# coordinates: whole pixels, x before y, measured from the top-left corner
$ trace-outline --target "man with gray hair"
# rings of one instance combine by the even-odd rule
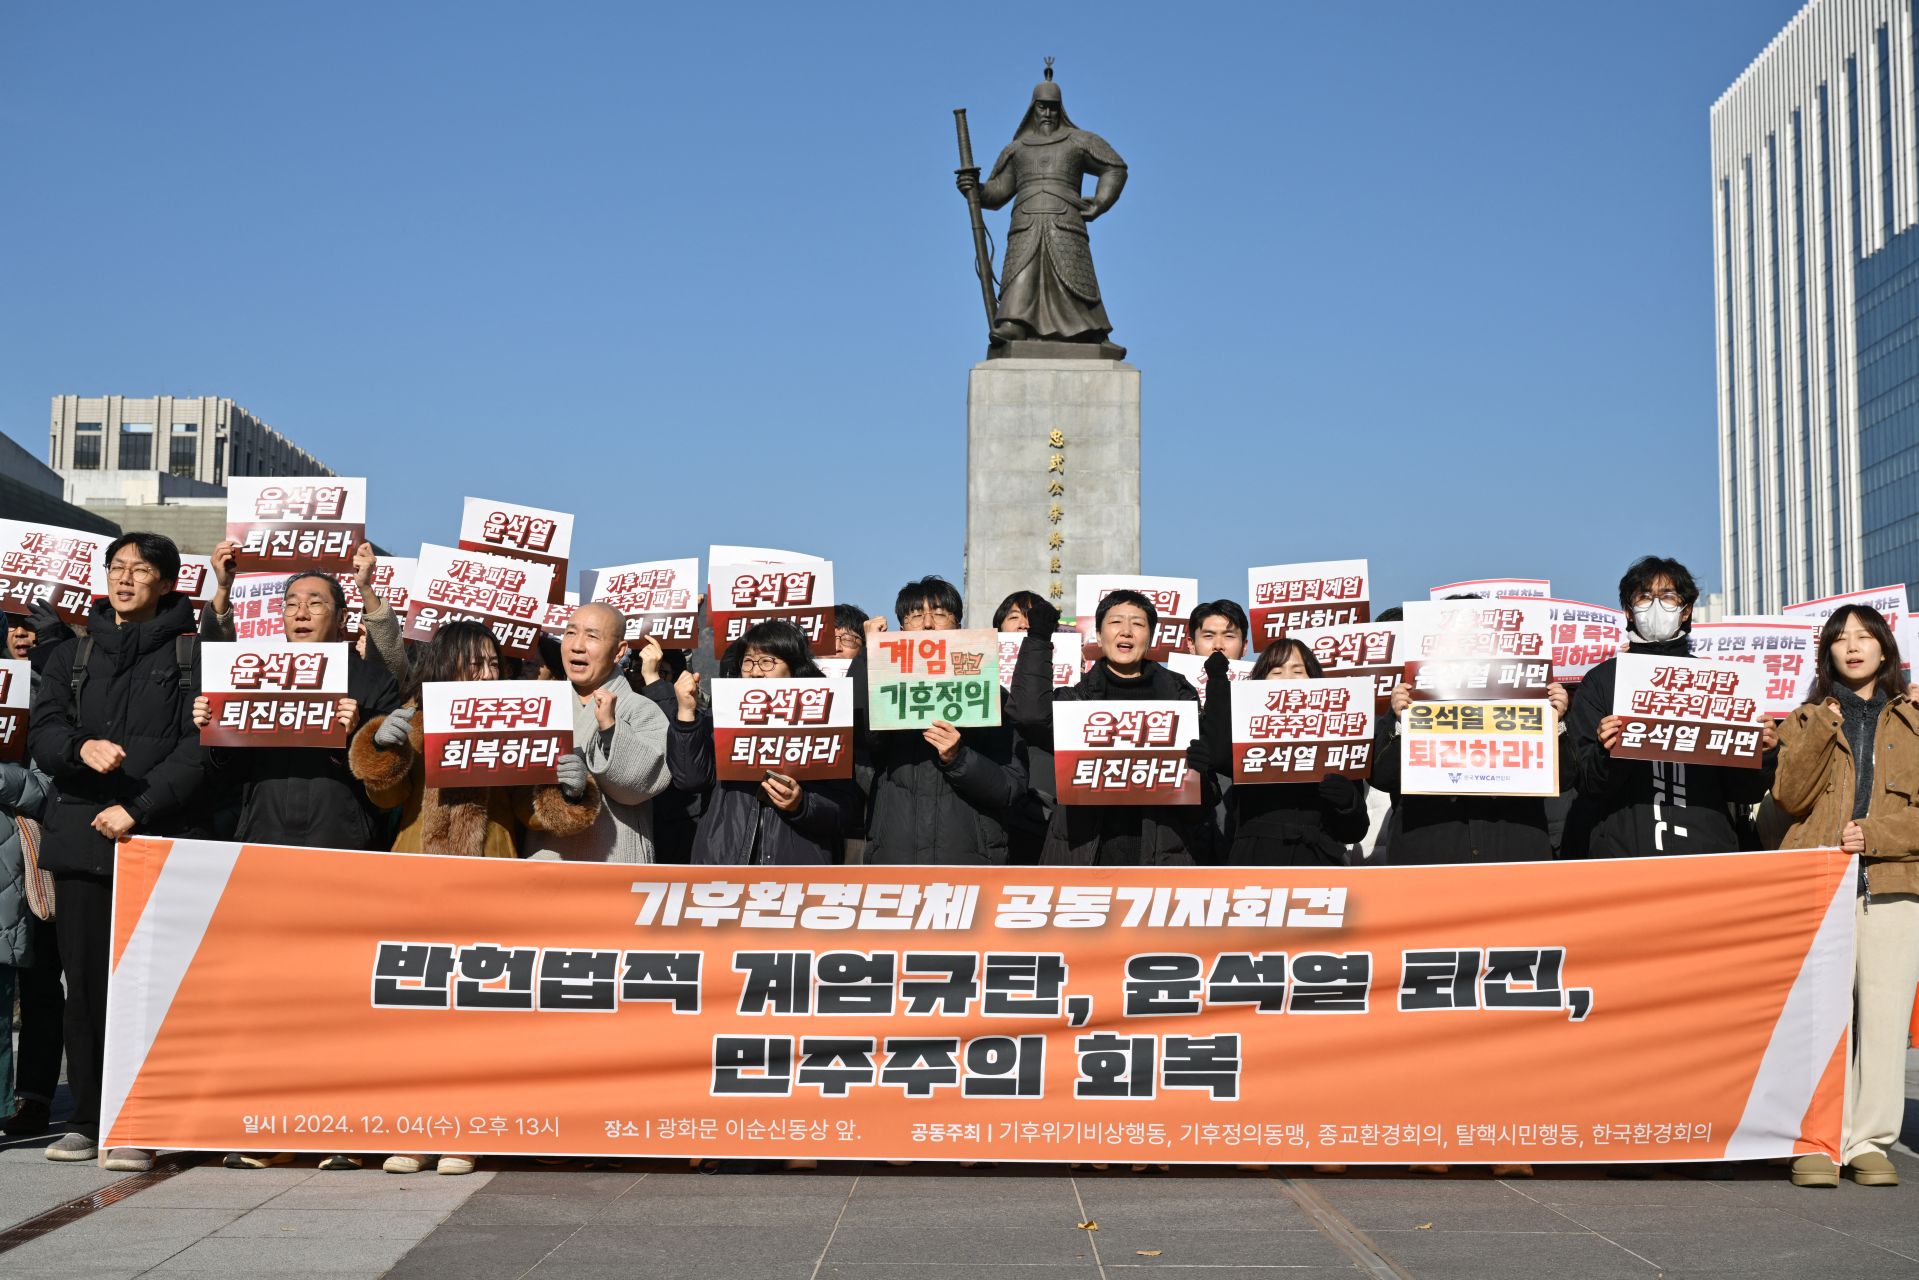
[[[666,763],[667,719],[654,702],[633,690],[618,668],[625,645],[625,618],[606,603],[592,602],[574,610],[560,641],[562,672],[573,688],[575,745],[605,800],[593,826],[578,835],[560,836],[541,831],[528,831],[525,855],[537,859],[649,864],[655,860],[650,801],[671,783]]]

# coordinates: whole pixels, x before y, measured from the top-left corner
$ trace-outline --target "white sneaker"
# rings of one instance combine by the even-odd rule
[[[134,1148],[114,1148],[109,1151],[103,1166],[108,1172],[141,1173],[149,1172],[153,1166],[153,1154],[146,1150]]]
[[[389,1174],[411,1174],[420,1172],[425,1166],[426,1157],[421,1155],[407,1154],[396,1154],[387,1157],[382,1164],[382,1169]]]
[[[444,1175],[463,1175],[472,1173],[476,1167],[477,1157],[454,1155],[440,1155],[436,1167],[436,1173]]]

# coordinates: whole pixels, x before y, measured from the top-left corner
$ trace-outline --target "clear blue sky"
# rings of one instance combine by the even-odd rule
[[[370,475],[373,534],[395,550],[454,538],[464,493],[577,511],[577,565],[703,554],[709,541],[786,546],[835,559],[843,598],[883,608],[906,578],[962,570],[966,372],[984,347],[964,204],[953,190],[952,107],[967,106],[983,164],[1006,142],[1050,53],[1075,123],[1104,135],[1130,163],[1131,185],[1092,236],[1110,314],[1143,377],[1143,570],[1200,576],[1203,592],[1243,597],[1247,564],[1366,555],[1382,602],[1469,575],[1551,576],[1560,595],[1607,601],[1624,563],[1647,550],[1677,555],[1718,586],[1708,110],[1799,7],[1797,0],[1690,0],[1674,3],[827,6],[439,3],[9,5],[1,16],[0,427],[43,456],[52,394],[229,395],[344,473]]]

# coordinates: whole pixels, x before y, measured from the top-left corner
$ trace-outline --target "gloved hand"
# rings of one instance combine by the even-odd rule
[[[46,600],[34,602],[22,623],[36,635],[36,646],[48,645],[58,640],[71,638],[73,631]]]
[[[1203,738],[1196,738],[1191,740],[1186,752],[1186,762],[1189,768],[1204,776],[1215,772],[1212,754]]]
[[[408,743],[412,721],[417,713],[417,707],[410,704],[401,707],[388,714],[374,734],[374,743],[377,748],[388,750],[396,750]]]
[[[1333,809],[1342,812],[1351,812],[1358,802],[1358,789],[1353,780],[1339,776],[1327,776],[1317,784],[1317,796]]]
[[[1050,635],[1058,631],[1061,618],[1060,610],[1048,602],[1042,601],[1030,609],[1028,616],[1029,634]]]
[[[569,801],[576,802],[586,795],[589,773],[583,754],[576,749],[560,758],[557,764],[557,784],[563,796]]]

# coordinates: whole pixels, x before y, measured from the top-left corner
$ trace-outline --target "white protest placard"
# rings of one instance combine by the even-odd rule
[[[1209,680],[1205,668],[1207,658],[1181,651],[1170,654],[1164,664],[1170,670],[1186,679],[1197,691],[1202,709],[1206,705],[1209,694]],[[1229,659],[1227,673],[1229,683],[1235,684],[1247,678],[1255,664],[1252,659]]]
[[[760,782],[773,772],[795,780],[852,778],[854,689],[850,678],[718,678],[711,681],[715,770],[719,780]]]
[[[1365,779],[1371,772],[1374,714],[1373,680],[1363,677],[1311,679],[1269,679],[1232,684],[1232,776],[1236,784],[1313,782],[1331,776]]]
[[[1553,677],[1547,636],[1550,626],[1549,606],[1543,601],[1515,597],[1406,602],[1400,635],[1405,676],[1415,700],[1454,701],[1509,701],[1546,696]]]
[[[45,601],[68,623],[85,623],[95,598],[106,593],[105,552],[114,538],[50,525],[0,519],[0,610],[24,616],[36,602]]]
[[[1766,621],[1693,623],[1688,636],[1691,657],[1756,665],[1764,674],[1760,703],[1767,714],[1782,719],[1805,702],[1817,669],[1817,644],[1820,622],[1782,617]]]
[[[479,551],[546,564],[552,570],[549,603],[561,603],[566,576],[574,518],[572,514],[468,496],[464,500],[458,545],[462,550]]]
[[[823,674],[829,677],[844,678],[849,676],[853,659],[834,656],[816,657],[812,660]]]
[[[206,604],[218,586],[212,569],[210,556],[184,554],[180,554],[180,568],[175,588],[197,608]]]
[[[413,557],[381,557],[376,558],[371,585],[374,594],[385,602],[396,616],[403,619],[408,609],[411,586],[417,573],[418,561]],[[363,625],[365,605],[355,574],[348,573],[336,575],[342,586],[347,606],[345,624],[348,637],[357,637]]]
[[[1402,680],[1405,665],[1399,654],[1401,623],[1369,621],[1321,628],[1300,628],[1288,634],[1306,645],[1319,663],[1326,678],[1364,676],[1372,680],[1375,693],[1374,711],[1384,711],[1389,707],[1393,688]]]
[[[1804,619],[1822,623],[1841,607],[1847,605],[1863,605],[1877,610],[1896,631],[1899,620],[1910,614],[1906,586],[1902,583],[1889,586],[1870,588],[1788,605],[1781,612],[1783,616]]]
[[[1620,609],[1580,602],[1548,598],[1543,601],[1548,607],[1548,642],[1550,646],[1553,678],[1563,685],[1578,684],[1594,668],[1618,653],[1625,635],[1628,618]]]
[[[507,656],[534,657],[548,602],[551,568],[535,562],[423,543],[417,558],[417,568],[406,615],[405,638],[427,642],[440,627],[452,621],[476,621],[491,628]]]
[[[1151,602],[1157,616],[1157,624],[1145,657],[1162,663],[1169,654],[1185,646],[1188,614],[1198,605],[1198,580],[1194,578],[1135,575],[1078,575],[1076,582],[1076,614],[1092,645],[1097,643],[1096,620],[1099,603],[1114,591],[1127,590],[1137,592]]]
[[[1088,658],[1083,638],[1077,630],[1054,632],[1051,642],[1053,682],[1054,689],[1075,686],[1097,658]]]
[[[1550,579],[1488,578],[1445,584],[1429,588],[1429,599],[1436,601],[1454,597],[1491,598],[1525,598],[1546,599],[1552,596]]]
[[[1321,629],[1367,622],[1370,618],[1368,560],[1356,559],[1263,566],[1249,569],[1248,603],[1252,635],[1248,637],[1249,651],[1257,652],[1294,630]]]
[[[335,642],[291,644],[277,638],[201,644],[202,689],[211,706],[211,721],[199,731],[202,745],[222,747],[290,747],[345,748],[347,738],[346,726],[338,717],[338,703],[347,696],[347,644]]]
[[[427,787],[452,788],[555,784],[559,758],[575,748],[570,686],[565,681],[473,680],[423,683],[421,728],[425,739],[425,779]]]
[[[229,592],[230,607],[236,641],[284,640],[283,602],[288,574],[276,572],[236,573]]]
[[[584,571],[581,591],[588,600],[610,604],[625,616],[627,644],[637,647],[650,634],[663,648],[689,650],[696,647],[700,598],[699,561],[692,557],[634,563]]]
[[[1622,720],[1620,742],[1609,752],[1614,758],[1755,768],[1762,765],[1760,718],[1767,676],[1756,664],[1624,653],[1619,654],[1612,712]]]
[[[304,569],[350,573],[354,549],[366,539],[366,479],[342,477],[266,477],[229,475],[226,538],[238,545],[235,564],[237,572],[279,572],[285,574]]]
[[[1408,795],[1555,796],[1560,794],[1558,720],[1547,698],[1494,701],[1413,702],[1401,721],[1401,792]]]
[[[18,763],[26,760],[31,692],[30,664],[26,660],[0,659],[0,763]]]
[[[1054,703],[1053,714],[1057,802],[1069,805],[1198,805],[1201,799],[1199,775],[1187,766],[1186,752],[1198,733],[1198,702],[1141,700],[1083,701],[1073,700]]]
[[[765,620],[792,621],[806,636],[814,656],[833,656],[837,646],[834,618],[833,564],[817,557],[779,550],[715,545],[709,549],[708,568],[709,577],[708,608],[711,617],[716,656],[722,656],[727,646],[741,638],[750,627]]]

